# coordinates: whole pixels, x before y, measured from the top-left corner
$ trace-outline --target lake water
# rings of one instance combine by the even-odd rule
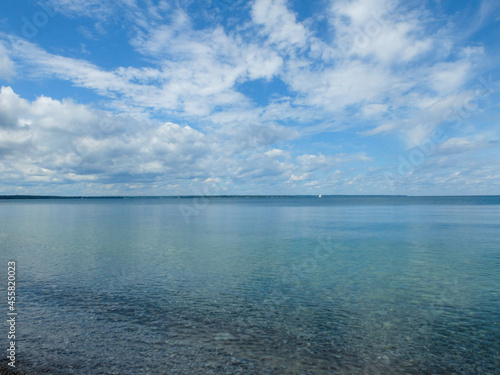
[[[440,198],[382,197],[262,197],[258,198],[223,198],[0,200],[0,263],[3,267],[2,286],[6,291],[7,261],[17,261],[17,368],[31,374],[451,374],[500,374],[500,197]],[[6,321],[2,326],[0,343],[8,349]],[[4,298],[5,318],[8,305]]]

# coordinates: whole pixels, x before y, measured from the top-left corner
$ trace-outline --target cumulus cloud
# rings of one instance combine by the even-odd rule
[[[6,181],[12,180],[44,186],[71,184],[127,185],[127,189],[139,190],[142,184],[153,184],[178,188],[184,186],[178,182],[194,178],[206,184],[219,185],[225,180],[250,181],[281,179],[310,182],[305,178],[293,178],[293,174],[305,176],[340,163],[356,160],[369,160],[363,155],[339,155],[332,157],[321,155],[303,155],[295,157],[288,151],[272,147],[279,140],[288,138],[291,133],[280,127],[268,128],[270,138],[255,138],[266,142],[249,144],[247,139],[240,139],[220,130],[205,133],[186,125],[150,120],[143,122],[122,115],[100,110],[68,100],[57,100],[43,96],[31,101],[22,98],[9,87],[2,87],[0,93],[0,168]]]
[[[10,87],[3,87],[0,93],[0,143],[3,156],[2,161],[4,168],[10,167],[25,178],[39,180],[40,174],[47,174],[60,181],[82,180],[82,176],[88,176],[90,180],[104,180],[120,175],[143,179],[153,179],[157,175],[162,174],[179,177],[202,173],[203,169],[197,162],[211,150],[212,146],[206,139],[205,135],[187,126],[181,126],[171,123],[158,123],[141,124],[130,118],[103,112],[68,100],[60,101],[45,97],[40,97],[30,103],[16,95]]]

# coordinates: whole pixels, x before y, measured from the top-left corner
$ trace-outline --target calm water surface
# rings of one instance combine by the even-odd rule
[[[471,374],[500,374],[500,197],[478,198],[289,197],[274,198],[19,200],[0,201],[0,260],[4,267],[3,287],[6,291],[7,260],[17,261],[18,324],[18,368],[29,374]],[[7,349],[7,324],[1,325],[0,340]]]

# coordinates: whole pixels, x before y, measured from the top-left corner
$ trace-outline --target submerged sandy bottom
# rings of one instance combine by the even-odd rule
[[[500,367],[500,264],[498,240],[500,205],[409,204],[392,198],[382,202],[365,198],[355,204],[337,204],[335,199],[305,199],[285,198],[272,200],[214,199],[189,222],[184,221],[176,200],[117,200],[9,203],[0,209],[0,227],[5,234],[0,251],[0,265],[14,258],[17,262],[18,320],[16,335],[18,368],[28,374],[74,375],[199,374],[350,374],[498,374]]]

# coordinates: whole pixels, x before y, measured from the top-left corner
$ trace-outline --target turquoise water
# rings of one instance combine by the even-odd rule
[[[19,369],[31,374],[408,374],[495,374],[500,372],[500,197],[450,198],[368,197],[263,197],[259,198],[0,200],[0,260],[4,267],[3,287],[6,291],[7,260],[17,261],[18,320],[17,324]],[[7,324],[3,324],[0,341],[7,348]]]

